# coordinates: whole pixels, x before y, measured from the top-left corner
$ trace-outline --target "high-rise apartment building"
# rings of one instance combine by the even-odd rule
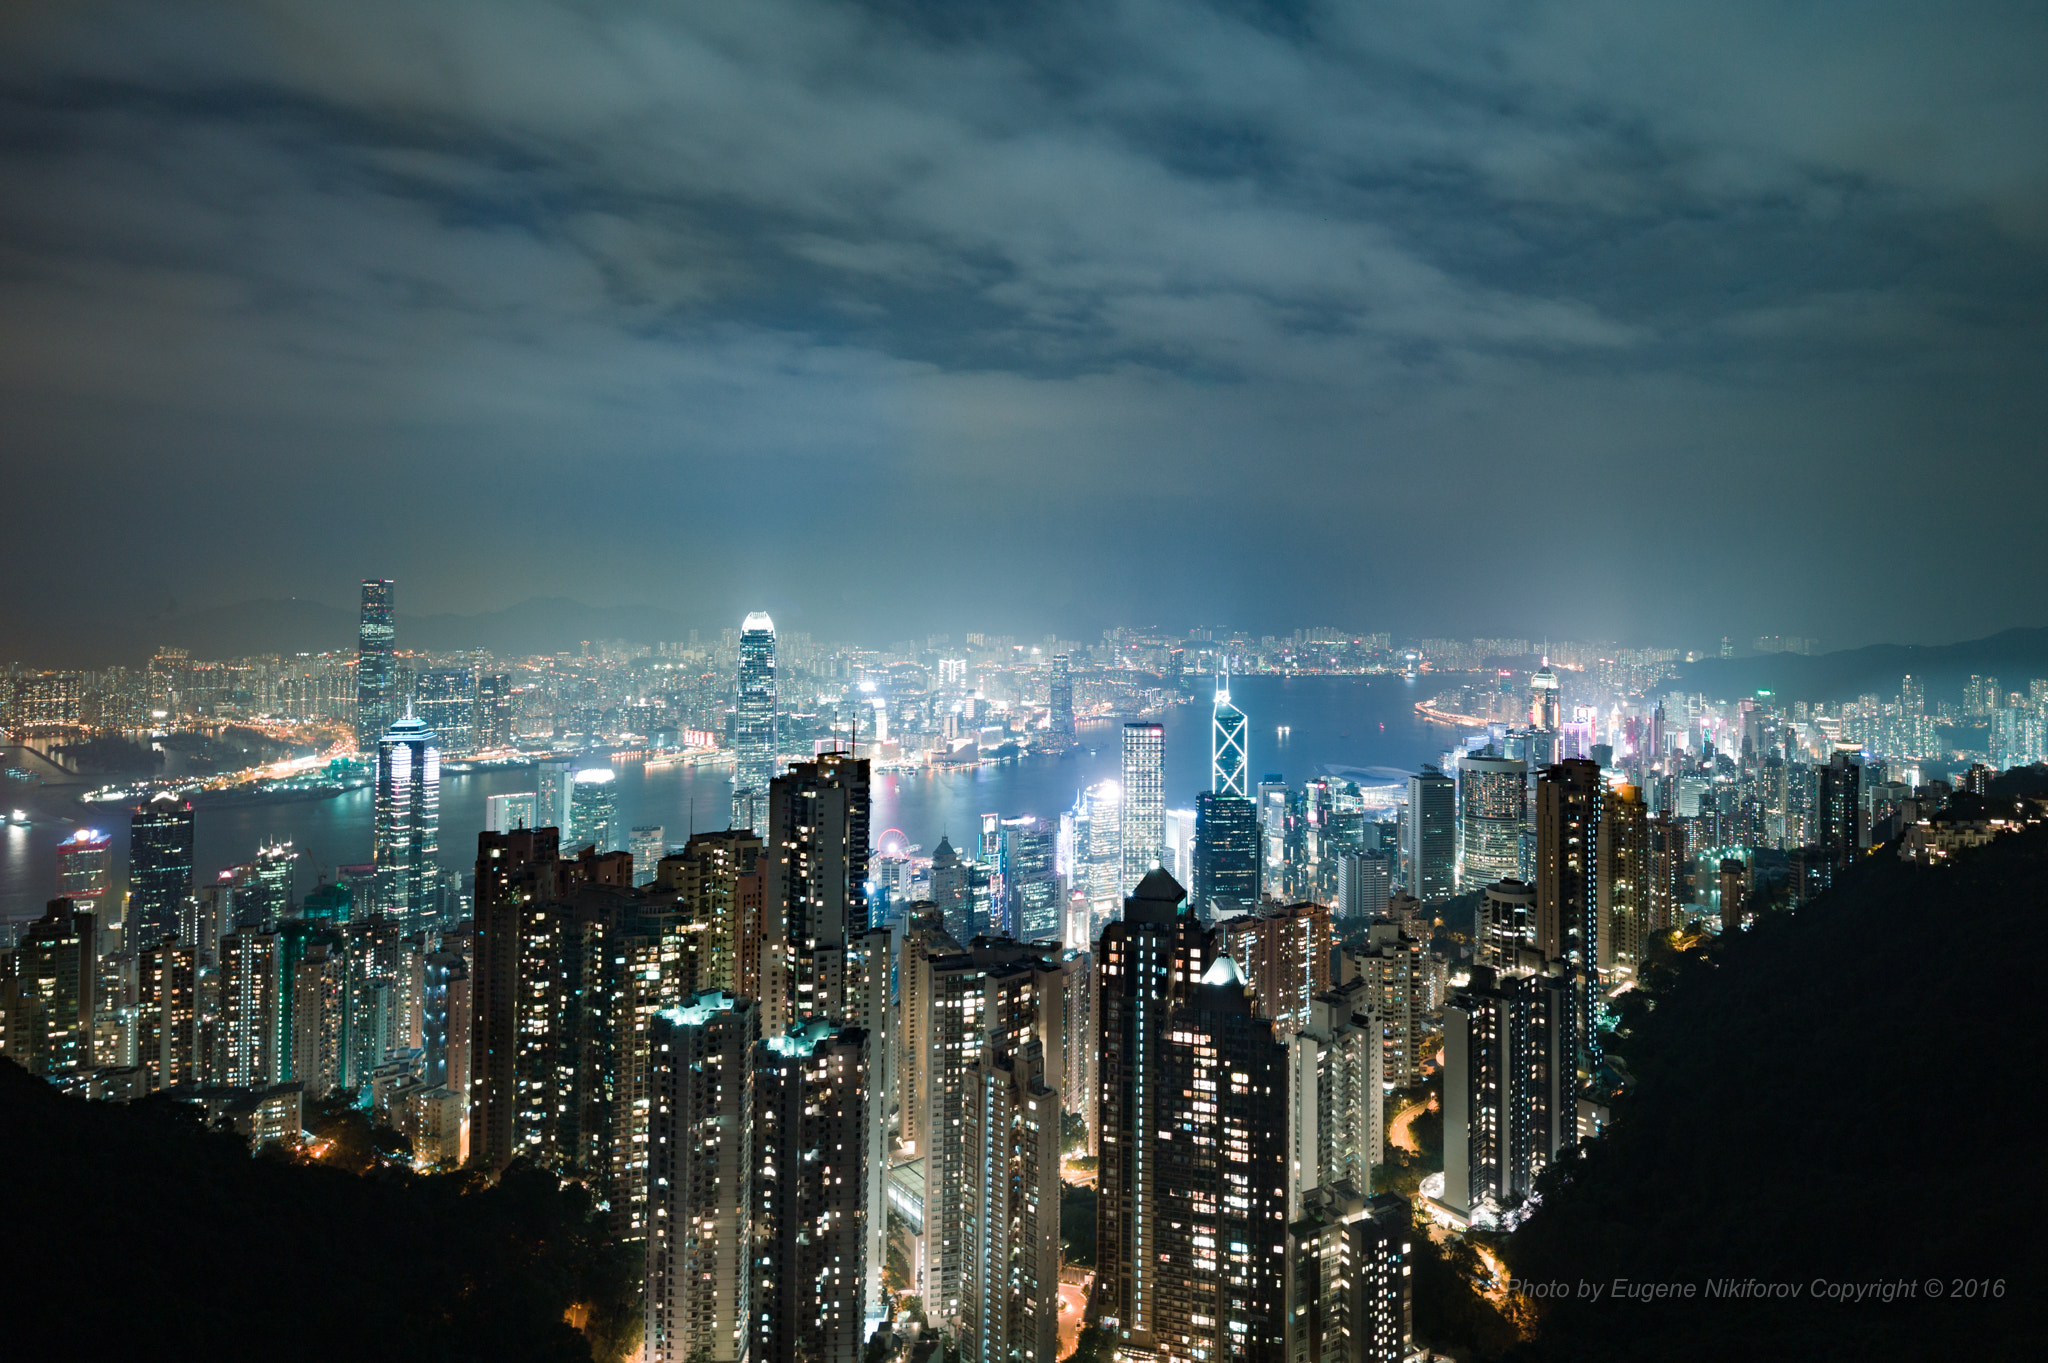
[[[1289,1230],[1285,1317],[1288,1323],[1287,1354],[1288,1363],[1404,1363],[1415,1354],[1412,1338],[1411,1266],[1414,1226],[1408,1201],[1392,1193],[1366,1198],[1353,1185],[1339,1184],[1310,1192]]]
[[[1641,967],[1650,932],[1652,867],[1648,809],[1639,787],[1626,785],[1606,790],[1596,846],[1597,961],[1602,981],[1633,979]]]
[[[509,832],[516,829],[536,826],[536,794],[532,792],[509,792],[486,796],[485,830],[496,832]]]
[[[757,1006],[724,990],[701,991],[680,1007],[659,1012],[653,1021],[648,1224],[646,1257],[644,1341],[647,1363],[741,1363],[753,1336],[753,1259],[750,1221],[754,1192],[752,1065],[759,1034]]]
[[[137,958],[136,1021],[137,1063],[144,1071],[146,1087],[152,1091],[198,1082],[196,1050],[198,957],[195,947],[160,937],[155,944],[142,949]]]
[[[849,957],[869,927],[866,888],[869,854],[869,767],[868,760],[834,752],[797,765],[771,782],[767,807],[768,859],[765,921],[766,959],[763,969],[763,1032],[773,1037],[807,1019],[845,1020],[851,1017]]]
[[[1426,1041],[1433,1004],[1441,1000],[1442,965],[1418,941],[1403,934],[1396,923],[1375,924],[1364,944],[1344,950],[1340,961],[1341,987],[1362,979],[1365,985],[1364,1002],[1380,1019],[1383,1053],[1382,1072],[1385,1083],[1396,1088],[1412,1086],[1422,1080]]]
[[[1648,928],[1653,935],[1683,925],[1686,906],[1690,903],[1687,823],[1667,812],[1660,812],[1649,820],[1647,832],[1649,843]]]
[[[440,751],[438,735],[421,721],[407,713],[377,741],[374,860],[376,866],[377,910],[398,920],[408,932],[423,928],[435,903],[440,803]]]
[[[1275,905],[1225,921],[1219,926],[1224,951],[1233,959],[1249,990],[1258,1014],[1272,1023],[1275,1034],[1284,1038],[1307,1022],[1313,999],[1330,988],[1331,953],[1335,943],[1329,908],[1319,904],[1305,902],[1284,906]]]
[[[129,865],[129,898],[124,921],[124,948],[137,952],[177,933],[185,900],[193,893],[194,849],[194,815],[189,801],[179,801],[165,791],[131,814]]]
[[[1519,874],[1524,830],[1527,822],[1528,784],[1526,763],[1521,757],[1501,757],[1490,751],[1462,756],[1458,763],[1459,858],[1456,884],[1465,893]]]
[[[1601,818],[1605,808],[1604,785],[1598,763],[1574,757],[1546,769],[1538,778],[1535,803],[1537,916],[1535,944],[1543,959],[1562,961],[1572,967],[1574,1006],[1566,1022],[1574,1052],[1589,1071],[1598,1054],[1598,1034],[1594,1014],[1598,990],[1599,901],[1597,863]]]
[[[1354,847],[1342,847],[1336,853],[1337,881],[1337,917],[1357,924],[1386,915],[1393,891],[1392,866],[1388,857],[1380,852]]]
[[[658,868],[657,886],[675,894],[681,930],[696,958],[695,976],[698,990],[723,990],[747,1001],[760,999],[766,883],[765,845],[752,830],[739,828],[693,835],[679,854],[663,859]]]
[[[1344,1183],[1356,1188],[1369,1188],[1373,1166],[1384,1162],[1384,1056],[1381,1024],[1367,983],[1360,978],[1314,998],[1304,1023],[1289,1038],[1288,1093],[1289,1217],[1301,1215],[1301,1195],[1311,1189]]]
[[[1163,776],[1164,727],[1159,723],[1135,722],[1124,724],[1122,738],[1121,888],[1128,894],[1149,872],[1162,864],[1165,854]]]
[[[400,715],[395,672],[392,580],[363,580],[362,587],[357,673],[356,731],[358,752],[370,753]]]
[[[1530,951],[1514,976],[1502,977],[1485,967],[1475,967],[1470,987],[1453,995],[1445,1007],[1444,1142],[1446,1187],[1440,1204],[1460,1220],[1474,1220],[1524,1201],[1559,1150],[1576,1139],[1576,1076],[1570,1020],[1574,1007],[1570,968]]]
[[[508,673],[481,670],[476,677],[475,738],[478,750],[497,750],[511,746],[514,734],[511,679]]]
[[[1483,891],[1476,933],[1475,963],[1502,972],[1513,971],[1524,952],[1536,948],[1537,893],[1534,886],[1521,880],[1507,878],[1486,886]]]
[[[1457,820],[1456,783],[1433,765],[1426,765],[1408,780],[1408,804],[1402,822],[1403,856],[1406,891],[1427,904],[1446,899],[1456,893],[1457,861]]]
[[[1193,867],[1193,902],[1197,912],[1213,922],[1254,911],[1259,903],[1259,872],[1260,840],[1256,806],[1243,796],[1204,791],[1196,795]]]
[[[750,1356],[753,1363],[858,1363],[865,1334],[867,1180],[884,1174],[867,1155],[868,1039],[864,1031],[813,1018],[754,1047],[751,1208],[754,1238]]]
[[[1212,744],[1211,793],[1249,800],[1251,793],[1248,772],[1248,718],[1232,703],[1227,672],[1219,672],[1213,705],[1211,730]]]
[[[1855,860],[1861,845],[1860,826],[1862,815],[1861,785],[1862,767],[1852,754],[1835,752],[1828,765],[1818,770],[1819,791],[1818,800],[1819,843],[1837,876]]]
[[[745,618],[740,636],[734,726],[734,807],[731,825],[765,833],[766,805],[772,780],[776,775],[779,749],[777,719],[777,657],[775,625],[766,612],[753,612]]]
[[[0,982],[0,1007],[5,1009],[4,1027],[7,1057],[32,1073],[53,1078],[89,1071],[96,1065],[91,1035],[97,995],[96,942],[98,927],[95,914],[67,899],[50,900],[42,917],[27,926],[11,957],[0,957],[9,972]]]
[[[223,1069],[221,1080],[230,1087],[265,1088],[278,1082],[280,1016],[279,1005],[280,982],[278,940],[274,933],[248,931],[228,934],[222,938],[220,980]]]

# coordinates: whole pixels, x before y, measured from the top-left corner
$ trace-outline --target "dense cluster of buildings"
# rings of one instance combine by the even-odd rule
[[[1909,750],[1927,706],[1909,678],[1896,705],[1819,707],[1611,690],[1590,668],[1542,666],[1485,702],[1486,723],[1406,781],[1255,778],[1229,668],[1388,660],[1388,640],[1179,641],[1111,632],[1101,658],[1069,645],[1034,663],[1011,641],[971,640],[1001,666],[943,657],[915,684],[800,647],[798,668],[765,613],[728,640],[722,712],[695,711],[694,690],[606,692],[607,683],[706,661],[683,650],[574,659],[589,692],[479,668],[406,670],[395,647],[389,582],[367,582],[347,718],[376,767],[371,859],[297,899],[288,844],[200,884],[190,805],[163,795],[132,810],[126,903],[113,896],[106,838],[87,829],[61,851],[59,896],[0,961],[0,1053],[92,1098],[182,1094],[259,1142],[297,1143],[306,1096],[344,1095],[408,1137],[419,1168],[538,1163],[589,1185],[619,1238],[644,1246],[646,1358],[711,1363],[859,1359],[877,1329],[915,1318],[978,1363],[1059,1356],[1063,1175],[1094,1168],[1096,1261],[1084,1312],[1120,1358],[1153,1362],[1407,1359],[1414,1210],[1381,1188],[1391,1104],[1410,1105],[1440,1070],[1445,1170],[1425,1187],[1427,1211],[1455,1226],[1515,1224],[1549,1165],[1599,1131],[1617,1075],[1604,1059],[1603,1028],[1663,933],[1737,930],[1765,901],[1811,896],[1872,845],[1916,824],[1927,788]],[[1060,818],[986,816],[978,839],[923,856],[875,845],[870,772],[918,742],[1071,742],[1093,669],[1147,667],[1172,690],[1194,644],[1198,669],[1214,675],[1208,786],[1180,809],[1164,787],[1164,728],[1143,715],[1121,723],[1119,779],[1092,787]],[[621,829],[607,766],[548,754],[530,792],[495,796],[468,880],[443,868],[438,807],[443,758],[514,742],[543,713],[556,731],[687,733],[733,753],[728,826],[670,845],[659,828]],[[1978,682],[1974,712],[2018,754],[2039,745],[2040,682],[2024,697]],[[1029,671],[1043,690],[990,705],[995,679]],[[839,717],[813,715],[823,669],[838,668]],[[1486,657],[1528,645],[1477,640]]]

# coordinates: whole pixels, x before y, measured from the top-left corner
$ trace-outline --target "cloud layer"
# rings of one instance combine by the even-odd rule
[[[1699,638],[1746,630],[1923,640],[2035,621],[2009,593],[1957,593],[1940,561],[1966,551],[1972,578],[2041,573],[2048,337],[2048,16],[2035,5],[1536,3],[661,3],[200,3],[16,5],[0,28],[0,457],[23,508],[0,564],[27,592],[20,630],[60,609],[145,609],[292,593],[341,600],[355,575],[397,575],[415,610],[484,610],[539,592],[727,615],[769,600],[819,634],[891,638],[935,627],[1088,630],[1121,620]]]

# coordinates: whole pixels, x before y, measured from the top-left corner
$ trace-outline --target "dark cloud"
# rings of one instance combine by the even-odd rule
[[[910,4],[176,3],[15,5],[0,20],[0,447],[19,507],[1,562],[35,616],[164,591],[194,605],[289,593],[340,600],[354,575],[396,574],[417,610],[486,610],[536,593],[676,607],[715,622],[757,597],[800,602],[816,632],[892,637],[927,627],[1086,630],[1119,619],[1697,637],[1752,630],[1921,640],[2034,621],[2024,593],[1956,591],[1954,554],[1982,579],[2041,574],[2048,272],[2048,13],[2033,5],[1760,4]]]

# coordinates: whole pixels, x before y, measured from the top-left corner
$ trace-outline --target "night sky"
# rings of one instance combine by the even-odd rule
[[[2024,3],[1188,3],[536,3],[65,3],[0,7],[0,451],[6,503],[0,660],[44,647],[73,621],[142,618],[294,594],[346,606],[362,575],[397,577],[403,610],[471,613],[542,595],[678,610],[712,627],[766,604],[786,628],[878,642],[946,628],[1085,636],[1115,622],[1613,637],[1681,645],[1764,632],[1819,635],[1831,645],[1952,640],[2045,619],[2038,586],[2048,568],[2048,6]]]

